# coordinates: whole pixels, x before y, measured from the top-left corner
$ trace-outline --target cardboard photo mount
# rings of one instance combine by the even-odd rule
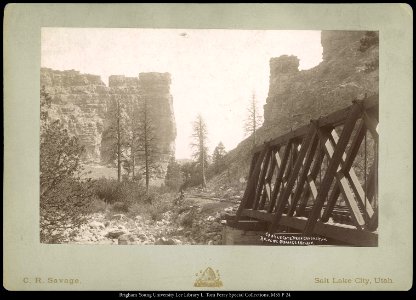
[[[3,270],[3,286],[9,290],[187,290],[203,291],[207,289],[196,284],[198,272],[210,269],[220,274],[211,288],[219,291],[234,290],[409,290],[412,285],[413,248],[412,133],[412,84],[413,78],[412,67],[413,11],[407,4],[152,4],[8,4],[4,13],[4,117]],[[41,244],[39,240],[39,113],[40,33],[42,27],[177,28],[205,29],[210,28],[232,29],[339,30],[377,30],[380,35],[380,133],[379,198],[380,208],[379,247],[326,247],[188,246],[166,247],[159,246],[57,245]]]

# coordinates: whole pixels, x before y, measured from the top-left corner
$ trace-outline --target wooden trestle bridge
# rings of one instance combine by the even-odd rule
[[[270,233],[284,232],[301,233],[306,236],[317,235],[325,237],[336,244],[363,246],[378,246],[378,197],[377,193],[378,153],[378,96],[374,96],[361,100],[356,100],[348,107],[312,121],[309,124],[275,138],[254,149],[246,189],[236,215],[227,217],[227,226],[248,231],[266,231]]]

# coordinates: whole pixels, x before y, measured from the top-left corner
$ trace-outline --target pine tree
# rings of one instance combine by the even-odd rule
[[[262,125],[262,119],[259,108],[258,107],[258,102],[256,98],[255,93],[253,92],[251,101],[250,102],[248,109],[248,113],[247,117],[245,121],[245,127],[244,127],[246,135],[251,136],[252,140],[252,147],[254,148],[256,144],[256,136],[258,128]]]
[[[226,154],[225,148],[222,142],[220,142],[216,147],[214,150],[212,157],[212,163],[213,165],[214,173],[218,173],[222,171],[224,169],[225,165],[224,158]]]
[[[183,181],[180,163],[176,162],[175,157],[171,157],[171,158],[168,165],[166,174],[165,179],[165,186],[172,190],[177,190],[179,187],[183,182]]]
[[[140,147],[139,148],[140,140],[140,132],[141,128],[140,121],[140,103],[139,105],[140,97],[132,97],[127,105],[127,114],[128,120],[127,122],[128,130],[127,134],[128,136],[126,144],[127,148],[124,157],[123,162],[123,166],[126,171],[128,175],[132,174],[131,177],[133,181],[137,179],[136,166],[137,168],[137,156],[139,155]]]
[[[207,127],[201,115],[199,114],[196,119],[196,120],[193,124],[193,135],[192,133],[193,142],[191,145],[195,151],[193,155],[197,162],[198,166],[200,170],[200,177],[202,188],[206,188],[206,169],[208,165],[208,161],[207,132]]]
[[[154,173],[157,169],[157,157],[159,153],[158,144],[157,137],[156,139],[155,129],[153,121],[153,117],[151,113],[151,103],[148,103],[147,97],[143,97],[142,101],[140,103],[138,113],[139,117],[138,122],[139,122],[137,135],[138,141],[137,147],[137,151],[141,164],[141,170],[144,176],[145,176],[146,192],[148,192],[151,178]]]
[[[117,174],[118,182],[122,181],[121,180],[122,163],[125,158],[126,154],[126,149],[128,146],[128,131],[126,109],[125,104],[120,102],[120,95],[113,95],[112,101],[110,103],[110,107],[107,113],[108,115],[107,119],[110,120],[110,124],[103,133],[102,140],[102,144],[106,144],[106,148],[102,150],[106,155],[109,161],[113,161],[116,160],[117,170]]]

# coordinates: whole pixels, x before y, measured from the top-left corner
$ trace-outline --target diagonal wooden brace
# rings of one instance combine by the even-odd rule
[[[327,169],[322,183],[319,189],[317,197],[304,229],[304,235],[309,235],[313,233],[315,225],[320,215],[321,211],[334,178],[337,171],[341,162],[343,155],[347,146],[352,133],[356,122],[359,117],[361,109],[358,103],[355,103],[351,108],[348,117],[346,121],[340,138],[338,142],[331,160]]]

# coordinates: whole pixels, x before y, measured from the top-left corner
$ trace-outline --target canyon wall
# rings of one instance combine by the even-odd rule
[[[269,91],[264,108],[264,130],[273,130],[276,134],[283,133],[291,129],[295,129],[309,122],[309,120],[314,119],[350,105],[354,99],[378,94],[378,43],[373,43],[366,50],[361,39],[366,37],[366,32],[360,31],[322,31],[321,40],[323,51],[323,61],[317,66],[309,70],[299,71],[299,59],[294,56],[284,56],[270,59],[270,80]]]
[[[70,133],[78,137],[81,143],[85,148],[84,161],[92,161],[96,162],[100,161],[100,155],[101,135],[104,129],[104,122],[107,110],[107,104],[110,99],[108,87],[103,82],[99,76],[81,73],[73,70],[61,71],[54,70],[47,68],[42,68],[40,75],[41,86],[52,98],[52,106],[50,114],[53,119],[60,119],[68,129]]]
[[[377,94],[379,90],[379,59],[378,32],[352,31],[321,31],[321,42],[323,49],[323,59],[320,64],[309,70],[299,70],[299,59],[294,56],[285,55],[270,59],[270,79],[268,96],[264,108],[264,122],[262,127],[258,130],[256,138],[257,144],[261,144],[271,139],[309,123],[311,119],[316,119],[327,114],[351,105],[353,100]],[[249,137],[238,145],[234,150],[230,151],[226,158],[227,163],[236,177],[247,175],[251,152],[251,141]]]
[[[171,137],[176,137],[176,127],[171,125],[175,123],[175,117],[173,111],[173,99],[170,91],[171,77],[169,73],[151,73],[140,73],[139,78],[143,100],[146,99],[149,106],[150,118],[159,121],[152,124],[155,129],[155,139],[157,140],[158,148],[158,152],[160,152],[160,160],[166,163],[171,155],[175,152],[175,139]]]
[[[117,98],[125,109],[133,101],[142,101],[146,97],[149,107],[149,113],[152,120],[158,151],[158,162],[161,167],[161,174],[165,170],[170,156],[174,155],[175,149],[176,128],[173,107],[173,101],[170,91],[171,78],[169,73],[140,73],[138,77],[128,77],[120,75],[113,75],[109,77],[109,86],[105,85],[99,75],[83,74],[74,70],[60,71],[47,68],[41,68],[41,85],[52,98],[52,107],[50,113],[52,118],[61,120],[72,134],[79,138],[86,151],[83,159],[85,163],[111,163],[109,153],[110,141],[102,134],[108,131],[113,121],[112,109]]]

